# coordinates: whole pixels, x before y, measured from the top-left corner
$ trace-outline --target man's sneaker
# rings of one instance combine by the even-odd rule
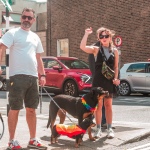
[[[107,130],[107,138],[111,139],[114,138],[114,130],[113,132],[112,128],[111,128]]]
[[[101,135],[101,129],[100,128],[96,128],[96,130],[94,132],[94,136],[95,138],[99,138]]]
[[[39,139],[35,138],[30,140],[27,148],[36,149],[46,150],[48,148],[46,146],[41,143]]]
[[[8,144],[7,150],[21,150],[22,148],[17,140],[11,140]]]

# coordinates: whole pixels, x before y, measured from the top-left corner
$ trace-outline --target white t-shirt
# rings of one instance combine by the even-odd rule
[[[17,75],[18,74],[22,74],[36,76],[37,78],[38,74],[37,67],[36,53],[42,53],[43,51],[43,49],[40,38],[39,39],[38,35],[31,31],[26,31],[22,29],[19,27],[20,28],[15,28],[8,31],[4,34],[1,40],[1,44],[2,43],[10,49],[9,58],[9,76]]]

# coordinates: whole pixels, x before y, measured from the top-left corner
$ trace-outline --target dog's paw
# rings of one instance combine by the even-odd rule
[[[94,137],[89,137],[90,141],[95,141],[97,139]]]
[[[75,148],[79,148],[79,144],[77,143],[75,143]]]
[[[58,143],[58,140],[56,138],[55,143]]]

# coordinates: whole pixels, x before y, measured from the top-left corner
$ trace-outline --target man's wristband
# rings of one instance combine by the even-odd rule
[[[42,76],[41,74],[41,77],[45,77],[47,76],[43,74]]]

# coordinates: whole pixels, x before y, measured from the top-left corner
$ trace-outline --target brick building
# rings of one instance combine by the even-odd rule
[[[86,61],[87,61],[87,54],[81,51],[79,47],[82,36],[83,38],[85,28],[89,27],[93,27],[93,34],[89,36],[88,40],[88,44],[93,44],[96,40],[96,31],[99,27],[103,26],[112,29],[116,31],[116,36],[121,36],[123,42],[120,48],[121,52],[121,64],[129,62],[138,61],[147,61],[148,58],[150,58],[150,26],[149,28],[150,20],[150,0],[135,0],[137,1],[129,0],[105,0],[107,1],[101,0],[47,0],[47,16],[48,20],[47,21],[48,33],[47,54],[56,56],[61,55],[65,52],[65,55],[77,57]]]

